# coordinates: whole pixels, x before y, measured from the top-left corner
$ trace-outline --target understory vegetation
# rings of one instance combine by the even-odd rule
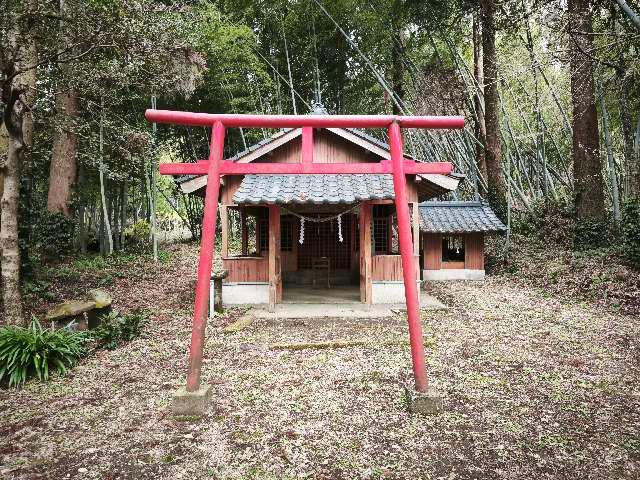
[[[33,377],[41,381],[48,381],[53,373],[63,376],[83,358],[100,348],[112,350],[124,343],[133,340],[141,335],[147,316],[145,312],[137,310],[122,316],[115,310],[100,317],[100,326],[92,331],[73,331],[67,327],[56,329],[44,328],[37,318],[33,318],[29,327],[13,326],[0,327],[0,388],[4,383],[10,387],[20,386]]]
[[[55,374],[48,382],[27,381],[21,389],[0,389],[0,434],[6,441],[0,448],[0,471],[10,479],[25,480],[40,476],[52,478],[219,479],[223,480],[316,478],[339,479],[449,478],[472,479],[630,479],[640,475],[640,404],[637,362],[640,333],[636,315],[627,315],[600,302],[529,285],[509,274],[492,274],[485,282],[429,283],[429,292],[448,305],[446,309],[422,312],[430,384],[442,394],[445,407],[442,415],[426,417],[407,413],[403,387],[411,381],[411,361],[404,315],[374,320],[307,319],[283,321],[255,320],[240,330],[226,328],[238,318],[232,310],[209,321],[202,380],[212,388],[212,399],[204,417],[174,417],[170,411],[171,394],[185,380],[198,246],[194,244],[170,245],[168,261],[158,265],[143,257],[121,268],[136,275],[135,283],[126,275],[116,278],[110,289],[117,309],[127,313],[143,306],[150,313],[147,333],[112,350],[98,349],[62,377]],[[341,339],[344,348],[291,350],[272,348],[278,344],[330,342]],[[96,277],[107,268],[93,266]]]
[[[48,381],[52,372],[64,375],[72,367],[87,353],[86,344],[89,338],[82,332],[73,332],[67,329],[49,330],[42,327],[35,317],[29,327],[9,326],[0,328],[0,385],[5,382],[10,386],[17,386],[22,384],[31,377],[36,377],[42,381]]]
[[[568,299],[580,299],[601,304],[605,307],[631,315],[640,315],[640,266],[638,262],[638,250],[640,246],[640,216],[637,202],[626,204],[620,224],[605,222],[577,225],[570,205],[550,202],[538,205],[531,214],[522,213],[515,216],[508,244],[505,236],[490,237],[487,243],[487,268],[491,274],[503,274],[518,284],[537,286],[545,295],[559,295]]]
[[[485,198],[504,222],[513,213],[514,240],[524,216],[532,227],[542,221],[552,236],[564,236],[576,252],[610,248],[612,243],[624,243],[623,260],[638,267],[638,204],[640,197],[640,16],[629,2],[501,0],[453,1],[311,0],[162,2],[109,0],[99,2],[8,0],[0,11],[0,148],[0,279],[3,322],[27,325],[31,293],[44,293],[37,270],[67,255],[148,253],[156,258],[160,243],[200,237],[203,202],[200,195],[184,194],[177,180],[158,174],[159,163],[194,162],[208,157],[210,137],[207,128],[148,124],[143,115],[147,108],[219,113],[296,114],[325,111],[331,114],[463,115],[466,127],[456,132],[414,129],[405,133],[405,151],[422,162],[451,161],[454,171],[467,176],[456,192],[456,199]],[[277,133],[276,129],[230,128],[226,131],[224,156],[228,159]],[[568,205],[555,219],[545,219],[545,205]],[[573,234],[551,231],[553,221],[570,222]],[[381,142],[387,141],[385,129],[366,130]]]

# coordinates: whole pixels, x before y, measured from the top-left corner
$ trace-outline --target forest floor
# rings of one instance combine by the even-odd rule
[[[444,413],[428,417],[408,414],[402,388],[412,377],[405,318],[341,320],[258,321],[239,333],[225,334],[223,328],[238,312],[210,321],[203,378],[215,392],[204,418],[174,417],[168,409],[172,392],[184,381],[195,272],[195,246],[170,246],[159,265],[145,259],[94,260],[58,265],[48,275],[56,297],[63,298],[100,284],[114,295],[117,309],[145,308],[153,314],[144,336],[112,351],[100,350],[63,377],[44,384],[33,382],[18,390],[0,390],[0,477],[15,479],[47,478],[158,479],[364,479],[368,478],[517,479],[604,479],[640,477],[640,324],[635,317],[600,303],[571,299],[501,274],[482,282],[462,282],[434,285],[430,290],[450,308],[423,316],[426,349],[432,384],[444,396]],[[271,343],[339,339],[367,340],[369,344],[330,350],[271,350]]]

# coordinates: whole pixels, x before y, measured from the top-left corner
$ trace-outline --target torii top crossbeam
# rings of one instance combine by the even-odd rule
[[[403,152],[401,128],[446,129],[460,129],[464,127],[464,118],[460,116],[403,116],[381,115],[258,115],[197,113],[162,110],[147,110],[145,115],[148,121],[153,122],[212,127],[209,160],[194,163],[160,164],[160,173],[172,175],[195,174],[208,176],[203,217],[202,234],[187,381],[187,391],[193,392],[199,389],[212,264],[214,252],[215,228],[221,174],[230,175],[259,174],[376,174],[385,173],[393,175],[396,209],[412,358],[416,390],[423,392],[428,390],[415,270],[413,266],[413,249],[407,197],[406,174],[449,174],[453,166],[447,162],[424,163],[405,159]],[[251,163],[242,164],[223,160],[224,140],[226,127],[265,128],[302,128],[302,152],[300,164]],[[313,128],[386,128],[388,133],[391,159],[376,163],[356,164],[339,164],[313,163]]]
[[[464,116],[406,116],[384,115],[264,115],[242,114],[216,114],[187,112],[164,110],[147,110],[145,115],[148,121],[152,122],[176,124],[192,126],[211,126],[218,121],[229,127],[262,128],[296,128],[305,126],[317,128],[386,128],[393,123],[397,123],[400,127],[407,128],[442,129],[459,129],[464,127]]]

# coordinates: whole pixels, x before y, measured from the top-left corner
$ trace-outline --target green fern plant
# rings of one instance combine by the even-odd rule
[[[116,348],[122,342],[128,342],[140,336],[148,315],[144,311],[136,310],[130,313],[121,316],[116,310],[102,316],[100,326],[91,333],[92,337],[98,342],[98,346],[104,348],[111,350]]]
[[[0,382],[6,382],[11,386],[18,386],[24,384],[26,380],[34,376],[41,381],[47,381],[52,371],[64,376],[87,352],[86,348],[87,336],[82,332],[73,332],[68,329],[50,330],[44,329],[34,317],[29,327],[7,326],[0,329]]]
[[[139,310],[135,310],[130,313],[123,316],[121,322],[121,331],[123,340],[127,341],[131,341],[140,336],[147,319],[147,314],[143,311]]]
[[[100,326],[92,331],[91,335],[98,341],[98,346],[110,350],[112,350],[116,348],[120,342],[122,335],[119,312],[115,310],[101,316]]]

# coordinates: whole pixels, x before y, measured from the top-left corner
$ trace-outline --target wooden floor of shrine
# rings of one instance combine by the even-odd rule
[[[317,286],[315,287],[307,285],[303,286],[291,286],[285,284],[283,288],[283,298],[282,303],[289,304],[343,304],[360,303],[360,291],[358,285],[339,285],[334,288],[330,288]]]
[[[391,304],[376,304],[368,305],[360,302],[359,286],[342,286],[338,288],[314,287],[309,286],[299,287],[295,286],[291,287],[285,286],[283,290],[283,302],[276,305],[272,311],[266,306],[257,306],[252,309],[253,318],[277,320],[298,319],[378,319],[390,317],[406,309],[405,303]],[[448,308],[435,297],[422,290],[420,294],[421,310],[438,310]]]

